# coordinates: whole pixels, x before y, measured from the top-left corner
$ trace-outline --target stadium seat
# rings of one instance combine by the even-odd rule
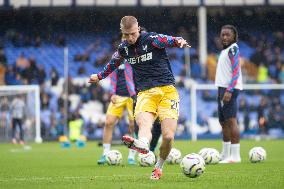
[[[105,114],[103,112],[103,107],[101,103],[97,101],[90,101],[90,102],[83,104],[83,106],[80,110],[80,114],[82,115],[84,119],[88,120],[92,120],[90,121],[95,124],[101,119],[101,120],[105,120]]]
[[[73,111],[77,109],[80,102],[80,96],[76,94],[71,94],[70,96],[69,94],[69,99],[71,103],[71,108],[70,106],[71,110],[72,111]]]
[[[222,127],[220,126],[218,118],[210,117],[208,120],[208,124],[210,133],[213,134],[217,134],[221,133],[222,129]]]
[[[51,92],[57,96],[60,96],[63,91],[63,88],[59,86],[55,86],[51,87]]]

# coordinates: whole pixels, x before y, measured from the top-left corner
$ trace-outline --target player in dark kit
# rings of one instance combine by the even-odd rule
[[[165,48],[170,47],[189,47],[188,43],[182,38],[169,36],[152,32],[144,32],[140,33],[140,28],[136,18],[132,16],[126,16],[121,19],[120,28],[126,40],[120,44],[117,51],[109,63],[105,66],[103,71],[97,74],[91,74],[89,81],[91,83],[96,83],[108,76],[113,71],[126,59],[131,66],[133,70],[136,89],[139,92],[137,96],[137,104],[135,108],[135,118],[139,127],[138,139],[134,139],[133,137],[123,136],[124,143],[130,148],[136,150],[141,153],[148,153],[149,149],[149,142],[152,138],[151,129],[157,116],[161,122],[162,136],[162,142],[160,148],[160,156],[151,175],[151,179],[160,179],[164,162],[170,152],[176,129],[179,112],[179,96],[174,84],[175,84],[175,80],[171,70],[168,56],[166,52]]]
[[[157,145],[162,132],[161,129],[161,124],[159,119],[157,118],[154,123],[153,126],[152,131],[151,129],[152,134],[152,138],[150,144],[149,150],[153,152],[155,151]],[[138,136],[138,133],[139,129],[137,124],[135,120],[134,125],[135,125],[134,130],[136,136]],[[145,32],[147,32],[145,27],[140,27],[140,33]],[[134,103],[133,107],[135,108],[136,104],[136,98],[134,98]],[[133,79],[135,79],[134,77]]]

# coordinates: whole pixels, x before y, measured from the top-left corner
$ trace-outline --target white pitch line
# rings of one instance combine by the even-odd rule
[[[55,177],[33,177],[25,178],[27,177],[10,178],[12,179],[4,178],[0,178],[0,182],[20,181],[40,181],[49,180],[64,179],[68,180],[79,179],[88,179],[105,178],[122,177],[139,177],[148,176],[148,174],[134,174],[136,175],[130,174],[124,174],[118,175],[120,174],[115,174],[113,175],[104,175],[86,176],[73,176]],[[179,175],[182,173],[167,173],[164,175]]]

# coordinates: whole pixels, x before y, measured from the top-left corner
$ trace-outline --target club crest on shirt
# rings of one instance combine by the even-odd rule
[[[236,50],[236,47],[232,47],[230,50],[233,56],[235,56],[236,52],[237,48]]]
[[[147,52],[147,45],[142,45],[143,50]]]
[[[128,55],[128,47],[125,46],[124,48],[127,55]]]

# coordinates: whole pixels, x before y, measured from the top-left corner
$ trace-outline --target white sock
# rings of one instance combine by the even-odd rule
[[[240,161],[241,160],[240,155],[240,144],[238,143],[236,144],[231,144],[231,156],[232,160]]]
[[[222,160],[224,160],[230,158],[231,143],[232,142],[224,142],[223,140],[222,147],[222,151],[221,156],[222,154]]]
[[[110,150],[111,144],[103,144],[103,155],[106,155]]]
[[[129,149],[128,159],[135,159],[135,157],[136,151],[131,149]]]
[[[148,148],[149,146],[149,142],[148,138],[144,137],[143,137],[139,139],[141,141],[147,145]]]
[[[156,168],[163,169],[164,163],[166,161],[161,158],[160,157],[155,165]]]

